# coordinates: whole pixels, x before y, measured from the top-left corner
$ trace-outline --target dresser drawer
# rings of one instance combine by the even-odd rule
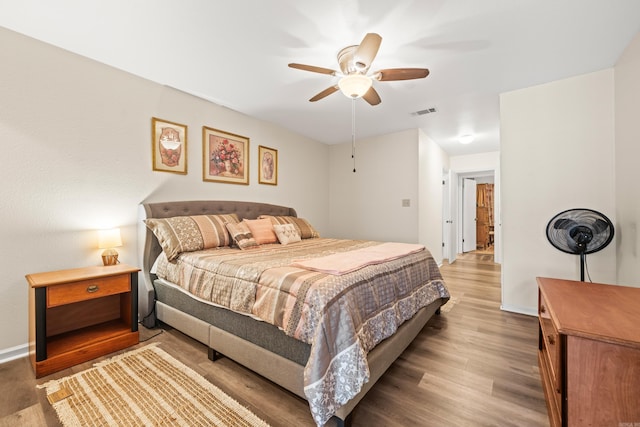
[[[554,381],[551,375],[549,363],[549,359],[543,351],[539,351],[538,360],[541,374],[542,384],[546,400],[547,408],[550,420],[550,427],[562,427],[562,394],[555,390]]]
[[[543,340],[543,352],[547,359],[548,364],[553,382],[553,386],[556,392],[560,392],[561,384],[560,377],[561,379],[560,348],[560,336],[555,325],[550,316],[547,304],[541,292],[539,298],[539,316],[541,332],[541,337]]]
[[[130,275],[122,275],[85,280],[47,287],[47,307],[52,307],[98,298],[130,291]]]

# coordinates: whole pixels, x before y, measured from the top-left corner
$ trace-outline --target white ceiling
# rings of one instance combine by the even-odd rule
[[[306,1],[296,0],[58,0],[0,0],[0,25],[13,30],[151,80],[185,91],[254,117],[272,122],[327,144],[351,141],[351,101],[338,92],[312,104],[307,99],[336,82],[336,77],[287,68],[290,61],[337,69],[336,53],[345,46],[359,43],[367,32],[378,32],[384,39],[371,69],[406,67],[429,68],[431,73],[425,80],[374,83],[383,103],[373,108],[362,100],[356,101],[356,138],[361,138],[419,127],[452,156],[499,150],[499,93],[612,67],[640,27],[640,0],[341,0]],[[459,135],[475,133],[475,143],[463,146],[456,141]],[[435,106],[437,113],[419,116],[413,113]],[[215,126],[215,116],[206,125]]]

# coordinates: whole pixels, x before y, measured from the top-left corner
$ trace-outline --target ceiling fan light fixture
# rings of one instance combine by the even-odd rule
[[[353,74],[342,77],[338,83],[338,85],[343,94],[349,98],[359,98],[366,94],[372,85],[372,80],[370,77],[360,74]]]

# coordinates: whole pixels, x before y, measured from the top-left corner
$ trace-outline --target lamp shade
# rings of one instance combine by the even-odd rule
[[[344,95],[350,98],[359,98],[366,94],[367,91],[371,88],[372,84],[372,80],[371,78],[361,74],[353,74],[342,77],[338,83],[340,89]]]
[[[98,230],[98,248],[103,249],[112,248],[122,246],[121,236],[119,228],[114,228],[112,229]]]

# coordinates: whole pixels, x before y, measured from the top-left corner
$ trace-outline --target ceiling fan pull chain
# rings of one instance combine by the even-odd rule
[[[355,107],[356,97],[352,98],[352,152],[353,166],[353,170],[354,174],[356,172],[355,161]]]

